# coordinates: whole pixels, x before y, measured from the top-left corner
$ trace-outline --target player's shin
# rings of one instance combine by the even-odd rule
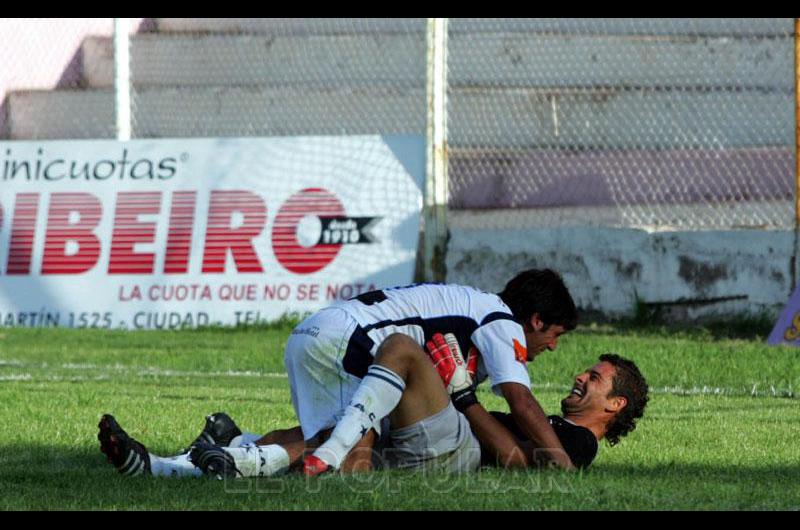
[[[380,365],[372,365],[353,396],[343,415],[332,432],[330,438],[314,452],[314,456],[337,470],[351,450],[372,428],[379,432],[380,421],[392,411],[399,403],[406,385],[401,377],[394,372]]]
[[[287,451],[281,446],[276,444],[261,446],[252,444],[239,447],[229,447],[224,450],[229,454],[233,460],[237,469],[242,477],[266,477],[279,475],[284,473],[289,469],[290,463],[290,457]]]
[[[150,453],[150,469],[153,476],[172,477],[197,477],[202,476],[202,471],[193,464],[188,457],[190,453],[187,453],[171,457],[161,457]]]

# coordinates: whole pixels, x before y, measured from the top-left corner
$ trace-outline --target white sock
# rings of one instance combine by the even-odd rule
[[[171,457],[162,457],[149,453],[151,472],[153,476],[170,477],[198,477],[203,475],[202,471],[191,462],[188,457],[189,453],[187,453]]]
[[[405,389],[405,383],[401,377],[392,371],[380,365],[371,365],[363,379],[328,440],[315,451],[314,455],[333,467],[338,469],[350,451],[371,428],[379,432],[381,420],[397,406]]]
[[[233,438],[230,442],[228,447],[239,447],[247,445],[254,444],[258,440],[263,437],[263,435],[252,433],[247,432],[243,432],[242,434]]]
[[[290,463],[290,459],[286,450],[281,446],[276,444],[261,446],[252,444],[240,447],[229,447],[224,449],[233,459],[237,468],[243,477],[275,476],[283,473],[287,471]]]

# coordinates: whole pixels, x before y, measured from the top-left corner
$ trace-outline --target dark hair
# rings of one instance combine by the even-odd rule
[[[560,276],[551,269],[530,269],[519,274],[508,282],[499,296],[510,309],[517,320],[523,323],[529,321],[533,314],[537,312],[545,327],[555,324],[563,326],[567,330],[572,330],[577,326],[578,314],[575,304],[568,290]]]
[[[618,444],[621,438],[636,428],[636,420],[642,417],[649,398],[648,393],[649,388],[645,379],[633,361],[623,358],[616,354],[606,353],[599,357],[599,361],[611,363],[616,368],[612,383],[612,389],[608,397],[620,396],[627,400],[627,405],[617,414],[612,422],[608,427],[605,437],[612,446]]]

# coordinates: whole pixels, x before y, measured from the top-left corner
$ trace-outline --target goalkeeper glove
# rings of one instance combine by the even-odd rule
[[[479,403],[475,394],[476,385],[474,377],[477,364],[477,349],[471,348],[467,362],[464,359],[457,341],[453,334],[442,335],[438,333],[433,335],[427,343],[427,352],[446,388],[456,409],[461,412],[471,405]]]

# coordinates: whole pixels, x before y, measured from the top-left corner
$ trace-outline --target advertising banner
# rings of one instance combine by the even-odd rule
[[[20,142],[0,142],[0,326],[136,329],[171,329],[209,325],[254,324],[274,320],[287,313],[306,313],[376,288],[412,282],[420,224],[425,163],[424,138],[415,136],[345,136],[327,137],[180,139]]]

